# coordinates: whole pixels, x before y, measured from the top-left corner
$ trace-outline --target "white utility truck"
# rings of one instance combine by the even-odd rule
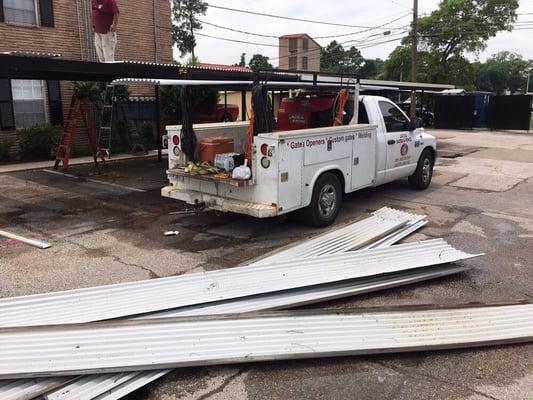
[[[318,227],[327,226],[334,221],[342,205],[343,194],[369,187],[373,187],[403,178],[408,178],[411,187],[419,190],[427,188],[431,182],[436,155],[436,139],[424,131],[419,120],[410,121],[403,111],[387,98],[367,95],[360,96],[357,85],[353,96],[355,112],[350,125],[286,131],[276,131],[255,136],[252,145],[253,153],[251,164],[252,176],[249,180],[219,179],[211,175],[192,176],[185,171],[186,158],[181,150],[180,135],[181,126],[167,126],[167,133],[169,161],[168,178],[170,184],[162,189],[162,196],[183,201],[196,207],[243,214],[261,218],[273,217],[301,210],[307,222]],[[208,136],[228,136],[233,137],[237,153],[241,150],[246,137],[247,122],[194,125],[197,138]]]

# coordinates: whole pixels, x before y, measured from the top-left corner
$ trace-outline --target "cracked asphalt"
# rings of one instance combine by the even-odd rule
[[[44,170],[20,171],[0,175],[0,229],[48,241],[53,247],[43,251],[13,241],[0,239],[0,297],[5,297],[155,278],[234,266],[319,232],[288,217],[266,220],[209,212],[198,215],[183,213],[188,206],[160,197],[159,188],[165,184],[165,166],[154,159],[111,162],[102,175],[96,175],[91,165],[71,167],[72,177],[53,174]],[[431,223],[407,240],[443,237],[456,247],[472,253],[485,252],[486,256],[466,261],[471,270],[456,276],[322,304],[312,307],[334,308],[411,304],[485,302],[532,299],[533,292],[533,134],[474,131],[433,131],[439,139],[439,158],[432,186],[424,192],[411,191],[404,181],[347,195],[337,224],[347,223],[385,205],[428,215]],[[478,349],[275,362],[177,370],[132,394],[127,398],[155,400],[194,399],[468,399],[533,400],[533,344]],[[180,231],[178,236],[166,237],[162,234],[168,230]]]

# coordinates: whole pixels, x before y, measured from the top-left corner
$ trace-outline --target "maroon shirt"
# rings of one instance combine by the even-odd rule
[[[104,34],[108,33],[113,22],[114,16],[117,13],[119,13],[119,9],[115,0],[92,0],[92,19],[95,32],[98,33]]]

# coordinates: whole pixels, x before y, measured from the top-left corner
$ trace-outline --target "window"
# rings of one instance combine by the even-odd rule
[[[290,38],[289,41],[289,51],[292,52],[297,51],[297,39],[295,38]]]
[[[407,131],[409,128],[409,120],[401,110],[393,104],[383,101],[379,101],[379,106],[385,122],[387,132],[396,132]]]
[[[12,22],[27,23],[25,24],[37,25],[36,13],[36,9],[35,0],[3,0],[4,17],[5,21]]]
[[[289,57],[289,69],[292,70],[296,70],[297,68],[297,58],[296,56],[293,56]]]
[[[302,57],[301,60],[301,69],[303,70],[307,70],[308,68],[308,57]]]
[[[38,124],[46,123],[43,81],[35,80],[11,80],[13,100],[13,107],[15,120],[15,124],[17,128],[29,127]]]
[[[302,47],[303,51],[308,51],[308,39],[304,38],[303,40],[302,38]]]

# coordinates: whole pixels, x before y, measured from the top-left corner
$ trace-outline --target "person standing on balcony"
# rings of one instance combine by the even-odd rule
[[[97,55],[100,62],[111,62],[115,61],[114,57],[117,40],[117,35],[116,31],[118,25],[119,9],[115,0],[92,0],[92,17],[93,27],[95,34],[94,40]]]

